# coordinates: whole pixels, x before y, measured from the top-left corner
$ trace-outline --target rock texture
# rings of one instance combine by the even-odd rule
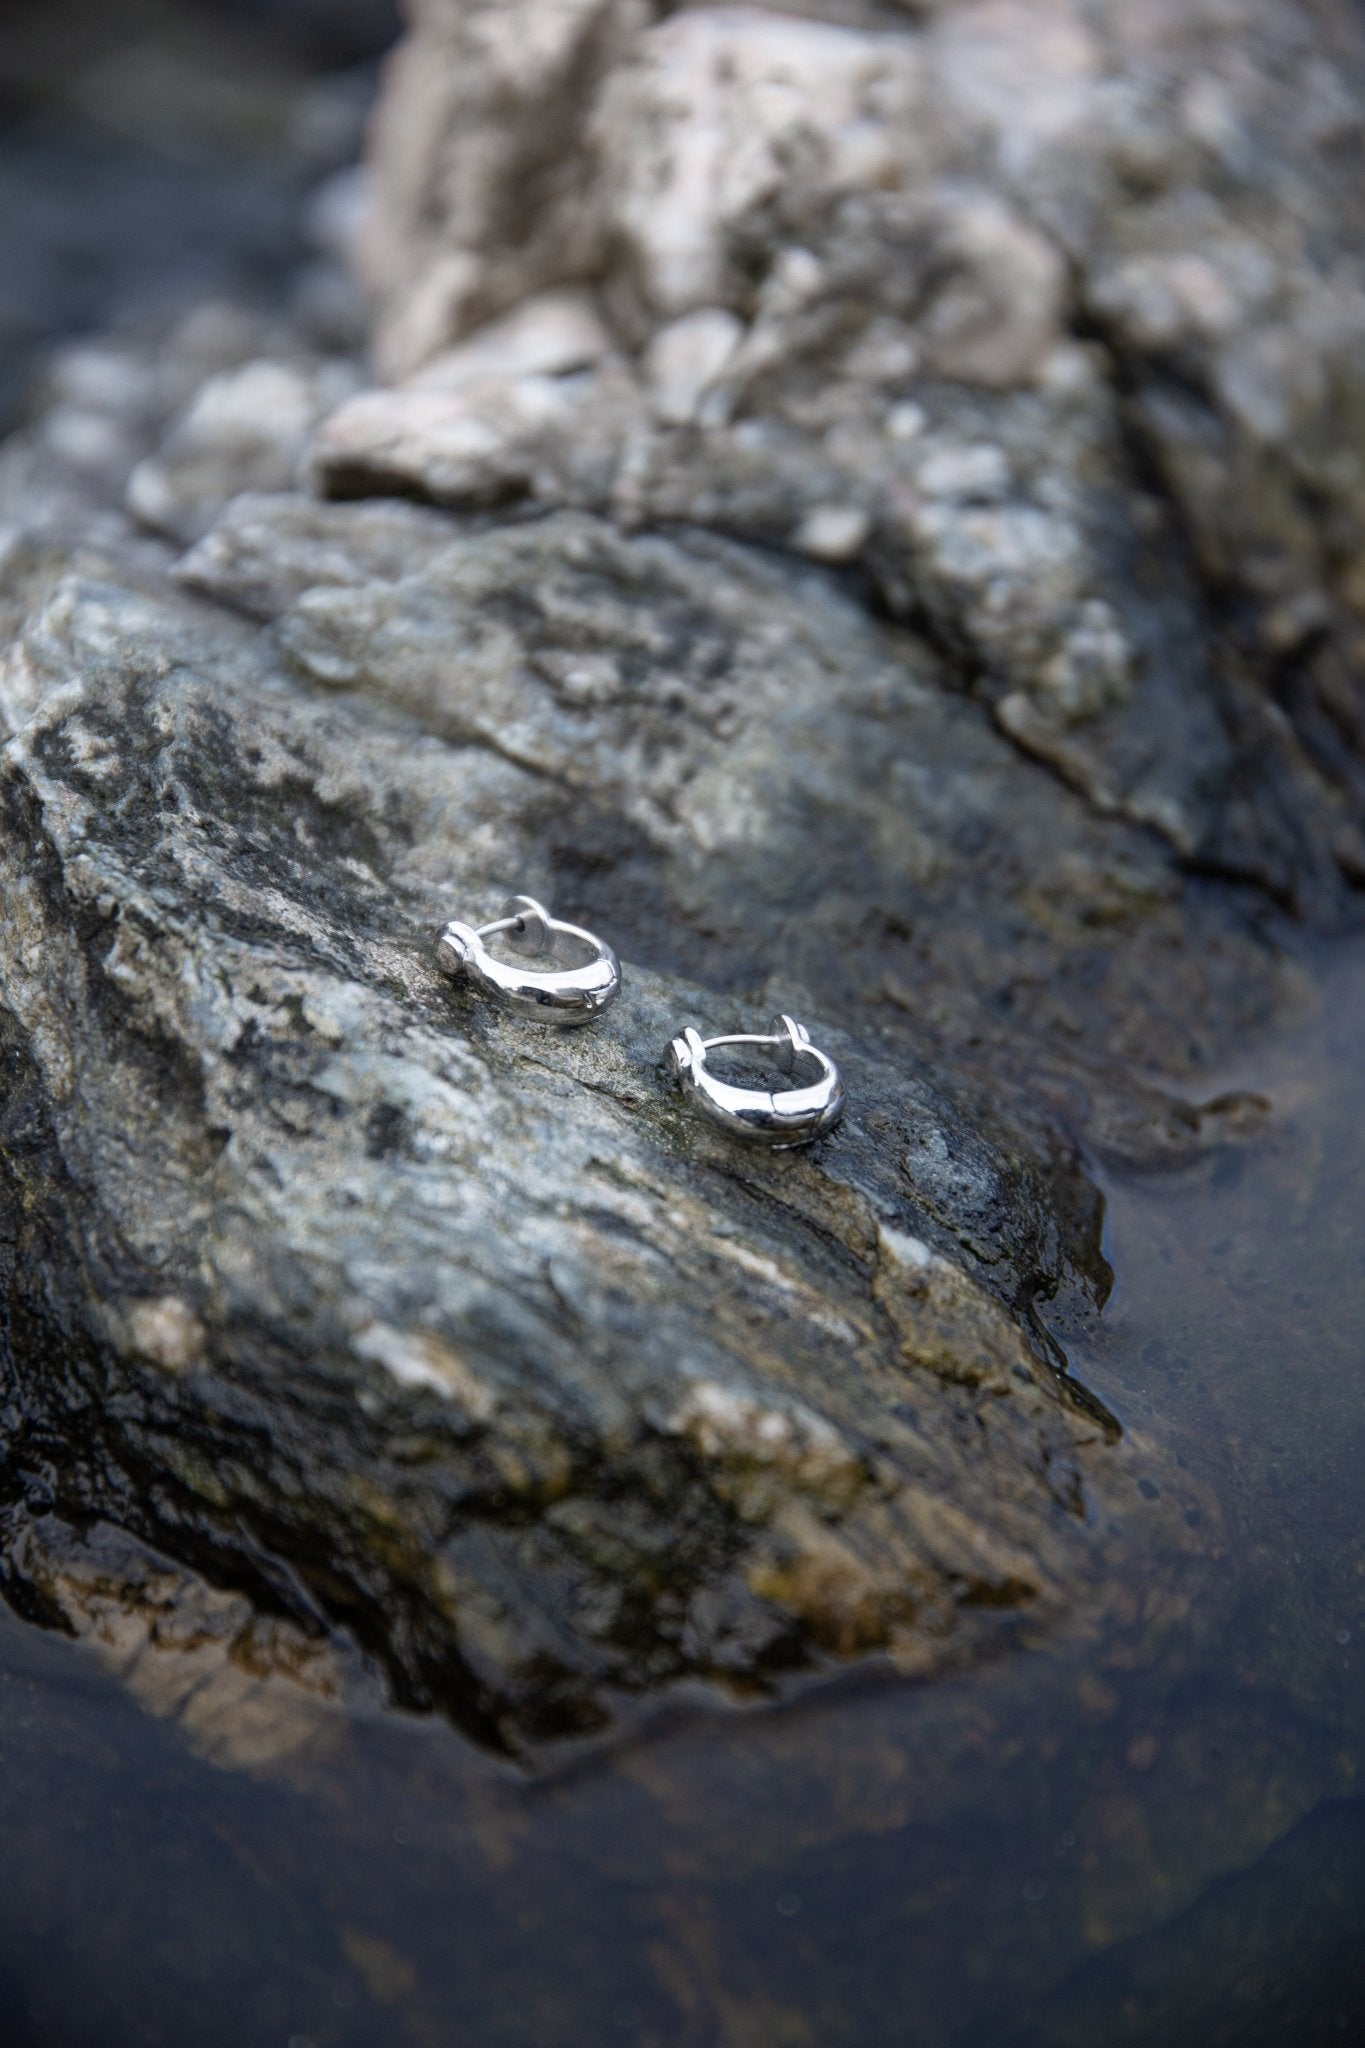
[[[10,1306],[30,1454],[51,1460],[59,1506],[229,1555],[240,1572],[267,1553],[383,1659],[402,1698],[435,1700],[486,1734],[592,1723],[602,1682],[637,1685],[688,1670],[751,1677],[809,1654],[890,1644],[909,1665],[937,1661],[998,1605],[1053,1611],[1086,1563],[1077,1446],[1100,1432],[1066,1396],[1026,1318],[1037,1294],[1098,1284],[1097,1208],[1065,1147],[865,1033],[807,992],[857,1100],[838,1145],[809,1161],[738,1160],[665,1092],[661,1055],[679,1017],[716,1015],[718,996],[651,967],[646,915],[632,952],[630,993],[594,1033],[552,1039],[469,1007],[433,971],[430,936],[448,908],[486,902],[500,875],[557,876],[546,843],[640,871],[625,889],[668,930],[680,900],[731,895],[729,950],[778,922],[760,895],[761,855],[725,845],[740,819],[764,850],[797,845],[813,804],[858,805],[858,781],[837,751],[883,756],[889,730],[941,700],[889,670],[868,707],[856,614],[713,545],[621,539],[581,518],[458,539],[425,524],[426,570],[391,582],[364,575],[369,515],[313,514],[356,565],[351,585],[309,586],[260,642],[104,584],[64,578],[18,644],[31,711],[6,753],[7,1165],[17,1240]],[[635,773],[603,673],[613,661],[638,694]],[[101,1412],[79,1463],[60,1457],[87,1402]],[[460,702],[440,702],[450,646],[468,649]],[[673,670],[656,685],[647,654],[666,638]],[[781,684],[744,702],[761,663]]]
[[[32,427],[0,451],[2,1179],[10,1595],[85,1628],[87,1567],[56,1583],[42,1529],[99,1518],[273,1616],[283,1665],[340,1627],[400,1702],[437,1708],[492,1745],[599,1726],[614,1694],[693,1674],[749,1689],[828,1658],[881,1649],[915,1673],[1044,1629],[1138,1573],[1153,1615],[1219,1526],[1178,1472],[1139,1494],[1142,1455],[1067,1375],[1059,1339],[1108,1287],[1085,1145],[1149,1165],[1238,1137],[1257,1105],[1200,1096],[1226,1046],[1295,996],[1282,909],[1340,917],[1363,865],[1350,433],[1318,442],[1282,390],[1281,441],[1236,410],[1236,346],[1304,320],[1324,393],[1352,377],[1347,138],[1314,53],[1359,61],[1344,12],[1308,42],[1294,9],[1257,0],[1229,12],[1276,82],[1236,69],[1212,8],[651,8],[625,0],[423,1],[382,105],[367,240],[389,387],[273,323],[221,311],[59,356]],[[846,1070],[846,1121],[808,1154],[753,1158],[685,1114],[662,1064],[678,1026],[735,1027],[796,1013]],[[435,971],[433,933],[523,888],[607,934],[624,960],[627,993],[598,1027],[561,1039],[479,1008]],[[1275,279],[1220,331],[1180,337],[1221,263],[1234,291],[1243,234]]]
[[[1365,309],[1357,230],[1365,49],[1354,10],[1273,0],[1181,0],[1137,10],[1105,0],[780,8],[423,0],[380,114],[368,265],[378,299],[380,362],[407,381],[338,414],[316,453],[324,486],[345,492],[367,477],[449,502],[579,502],[630,520],[688,519],[865,566],[885,605],[933,628],[1006,731],[1102,806],[1153,827],[1182,855],[1319,909],[1363,869],[1358,669],[1365,615],[1358,568],[1365,525],[1360,368]],[[488,319],[543,335],[557,327],[568,286],[592,291],[604,326],[593,360],[523,365],[514,349],[469,382]]]

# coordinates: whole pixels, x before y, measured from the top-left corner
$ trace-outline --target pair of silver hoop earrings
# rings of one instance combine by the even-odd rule
[[[781,1014],[764,1034],[733,1034],[704,1040],[691,1025],[670,1043],[669,1058],[679,1088],[704,1118],[732,1135],[774,1149],[786,1149],[810,1142],[836,1125],[844,1106],[844,1091],[836,1062],[813,1044],[803,1025]],[[504,903],[497,919],[479,928],[454,920],[439,935],[436,954],[444,970],[512,1014],[557,1027],[579,1026],[602,1014],[621,992],[621,967],[612,946],[591,932],[553,917],[536,899],[520,894]],[[727,1082],[708,1069],[709,1055],[723,1048],[764,1049],[798,1085],[774,1091]],[[495,958],[485,942],[499,934],[518,959],[514,964]]]

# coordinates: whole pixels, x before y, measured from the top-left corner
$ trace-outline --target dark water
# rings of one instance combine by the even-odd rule
[[[569,1755],[534,1785],[475,1756],[444,1728],[378,1713],[337,1722],[334,1739],[259,1774],[198,1762],[176,1728],[143,1712],[86,1652],[0,1617],[0,2005],[7,2048],[257,2048],[630,2044],[647,2048],[1267,2048],[1365,2039],[1365,1274],[1360,1221],[1365,1186],[1365,953],[1329,967],[1315,1016],[1226,1078],[1271,1100],[1262,1134],[1185,1172],[1111,1184],[1109,1245],[1119,1287],[1101,1324],[1068,1338],[1077,1370],[1121,1418],[1132,1473],[1183,1465],[1196,1544],[1184,1582],[1133,1575],[1103,1617],[988,1669],[921,1687],[870,1668],[772,1709],[740,1710],[695,1693],[654,1714],[603,1755]]]

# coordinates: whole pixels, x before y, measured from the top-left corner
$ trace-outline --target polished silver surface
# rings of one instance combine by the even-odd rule
[[[690,1026],[670,1046],[670,1058],[680,1088],[708,1120],[732,1135],[775,1149],[787,1149],[810,1142],[836,1124],[844,1108],[844,1091],[838,1068],[829,1056],[812,1045],[806,1029],[787,1015],[775,1017],[766,1034],[734,1034],[705,1040]],[[765,1048],[783,1072],[804,1077],[807,1084],[776,1092],[741,1086],[721,1080],[707,1069],[708,1054],[725,1047]]]
[[[615,951],[595,934],[552,917],[537,900],[520,894],[506,901],[497,920],[478,928],[457,920],[445,926],[436,945],[441,966],[455,978],[464,978],[470,985],[509,1012],[545,1024],[563,1027],[579,1025],[602,1013],[621,991],[621,971]],[[496,959],[484,942],[495,935],[504,934],[508,950],[547,964],[533,967]]]

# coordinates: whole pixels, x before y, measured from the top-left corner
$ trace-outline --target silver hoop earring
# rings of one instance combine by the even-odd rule
[[[510,1012],[541,1023],[563,1027],[579,1025],[602,1013],[619,995],[622,976],[617,956],[611,946],[590,932],[552,917],[537,900],[518,894],[503,904],[498,919],[478,929],[457,920],[447,925],[436,942],[441,967],[454,978],[464,977],[480,992]],[[518,954],[550,960],[555,965],[535,968],[509,964],[493,958],[484,941],[502,932],[509,948]]]
[[[813,1045],[803,1025],[782,1014],[773,1020],[766,1035],[735,1034],[705,1040],[690,1026],[670,1044],[670,1058],[680,1088],[708,1120],[733,1135],[775,1149],[789,1149],[809,1142],[835,1125],[844,1111],[844,1089],[835,1061]],[[806,1084],[776,1093],[723,1082],[707,1071],[707,1055],[722,1047],[761,1047],[770,1051],[781,1071],[795,1075],[799,1067]]]

